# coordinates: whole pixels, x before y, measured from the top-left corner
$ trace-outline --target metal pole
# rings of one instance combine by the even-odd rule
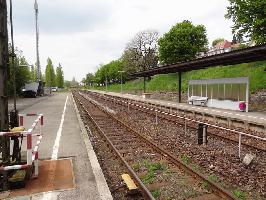
[[[178,103],[181,103],[181,72],[178,72]]]
[[[242,134],[240,132],[239,137],[239,148],[238,155],[241,160],[241,142]]]
[[[185,124],[184,122],[185,128],[185,135],[187,132],[187,123],[185,118]]]
[[[8,103],[7,92],[8,66],[9,57],[8,54],[8,42],[7,21],[7,9],[6,0],[2,0],[4,1],[0,1],[0,11],[1,15],[0,22],[1,35],[0,40],[0,54],[1,58],[0,73],[0,131],[7,131],[9,126],[8,119]],[[4,165],[9,163],[10,147],[9,138],[4,136],[5,137],[0,137],[0,152],[2,155],[2,161]],[[2,188],[4,191],[8,189],[8,180],[7,173],[6,171],[2,173],[3,175],[1,183],[2,182],[3,183]],[[11,3],[9,7],[12,7]]]
[[[14,109],[16,112],[16,94],[17,96],[16,91],[16,75],[15,58],[16,56],[14,52],[14,45],[13,28],[13,11],[12,0],[10,0],[10,20],[11,28],[10,26],[11,34],[11,43],[12,53],[11,57],[12,57],[11,63],[12,61],[13,75],[13,88],[14,92],[13,93],[14,97],[13,101],[14,105]]]
[[[121,89],[120,87],[121,91],[121,95],[122,93],[122,72],[120,72],[121,78],[120,76],[121,81],[120,79],[121,85],[120,84]]]
[[[119,74],[120,72],[120,89],[121,91],[120,91],[122,95],[122,72],[123,73],[126,71],[118,71]]]
[[[144,77],[144,93],[146,93],[146,77]]]
[[[106,85],[105,83],[106,87],[106,93],[107,91],[107,75],[106,78]]]
[[[246,112],[248,112],[249,108],[249,78],[248,78],[246,86]]]
[[[207,135],[205,134],[207,134],[206,129],[206,125],[204,125],[203,128],[203,144],[206,145],[207,144],[207,140],[206,139]]]
[[[38,9],[38,5],[37,0],[35,0],[34,8],[35,10],[35,20],[36,36],[36,57],[37,73],[37,81],[39,82],[41,80],[40,75],[41,74],[40,69],[39,51],[39,34],[38,19],[38,13],[39,13]]]
[[[157,115],[157,110],[155,110],[156,116],[156,125],[158,125],[158,115],[157,117],[158,113]]]

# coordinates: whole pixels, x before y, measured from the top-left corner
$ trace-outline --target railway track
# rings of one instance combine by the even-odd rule
[[[129,107],[147,114],[156,117],[166,120],[170,122],[179,124],[186,127],[184,128],[190,128],[195,130],[198,129],[199,122],[209,124],[210,126],[208,129],[208,134],[214,137],[219,137],[226,140],[231,141],[229,142],[239,143],[239,137],[237,132],[242,132],[248,135],[249,134],[242,131],[240,131],[222,126],[214,124],[212,124],[209,122],[200,121],[196,119],[187,118],[187,117],[180,115],[172,110],[150,105],[140,102],[136,102],[120,99],[122,98],[109,97],[109,96],[93,93],[96,96],[104,101],[108,100],[113,102],[124,107],[124,108],[129,110]],[[248,147],[263,151],[266,151],[266,141],[260,141],[255,138],[249,138],[242,136],[241,141],[242,139],[241,145],[244,145]]]
[[[116,117],[114,111],[105,107],[82,93],[74,92],[74,96],[76,100],[87,114],[89,119],[92,121],[109,145],[110,147],[122,161],[127,168],[129,172],[136,182],[140,189],[144,198],[147,199],[154,199],[151,192],[156,196],[159,190],[161,196],[167,195],[167,189],[178,193],[172,194],[174,199],[181,199],[201,197],[208,199],[234,199],[233,195],[223,189],[218,185],[182,162],[170,153],[157,145],[149,138],[143,135],[127,124]],[[184,181],[179,180],[187,180],[187,184],[184,184]],[[189,191],[194,195],[189,195],[187,191]],[[208,189],[204,188],[208,184]],[[204,186],[200,184],[204,182]]]

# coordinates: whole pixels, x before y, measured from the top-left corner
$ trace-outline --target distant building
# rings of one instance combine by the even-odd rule
[[[196,57],[198,58],[202,58],[203,57],[215,55],[232,51],[232,50],[236,50],[242,48],[241,45],[245,45],[249,47],[250,46],[254,46],[255,44],[255,43],[251,41],[252,42],[246,42],[242,41],[241,43],[236,40],[234,40],[231,42],[227,41],[229,40],[225,40],[218,43],[214,46],[209,48],[209,50],[205,53],[206,52],[202,52],[198,53]]]
[[[218,43],[213,47],[211,47],[207,53],[208,56],[214,55],[227,52],[230,52],[232,48],[232,43],[226,40],[225,40],[223,41],[222,41]]]

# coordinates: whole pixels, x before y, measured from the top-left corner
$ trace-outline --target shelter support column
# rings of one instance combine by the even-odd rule
[[[142,92],[146,93],[146,77],[144,75],[144,86],[143,90],[145,90]]]
[[[250,111],[249,110],[249,78],[248,78],[246,86],[246,112]]]
[[[181,72],[178,72],[178,103],[181,103],[181,83],[182,81],[181,76]]]

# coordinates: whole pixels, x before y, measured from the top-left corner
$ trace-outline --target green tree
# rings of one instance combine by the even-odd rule
[[[212,47],[213,47],[219,43],[224,41],[226,39],[222,38],[219,38],[215,39],[212,43]]]
[[[65,88],[70,88],[71,86],[71,81],[65,80],[64,83]]]
[[[126,48],[122,56],[125,71],[129,73],[145,70],[151,68],[156,67],[158,62],[158,58],[157,54],[158,48],[158,43],[159,35],[157,31],[147,30],[140,32],[136,34],[132,40],[128,43]]]
[[[192,22],[185,20],[184,22],[178,23],[170,29],[170,31],[164,34],[163,37],[159,39],[159,59],[161,63],[166,64],[170,64],[178,62],[185,61],[195,58],[197,53],[205,51],[208,43],[205,26],[201,25],[193,25]]]
[[[51,87],[57,86],[56,85],[55,73],[54,68],[52,62],[52,61],[49,57],[47,60],[46,70],[45,71],[45,76],[46,86]]]
[[[8,82],[7,83],[7,91],[9,96],[12,96],[14,92],[13,81],[13,76],[15,72],[16,91],[18,95],[19,94],[21,93],[21,89],[24,87],[25,83],[29,82],[31,79],[31,75],[30,70],[28,66],[28,63],[26,59],[22,54],[22,50],[21,52],[18,48],[16,48],[15,53],[17,56],[14,61],[15,68],[12,66],[10,66]],[[12,63],[11,57],[9,57],[9,63]],[[9,51],[11,54],[11,48],[9,45]]]
[[[104,84],[106,84],[106,79],[107,81],[107,83],[116,83],[120,81],[120,75],[119,71],[124,71],[123,65],[123,61],[120,59],[112,61],[109,63],[104,65],[100,65],[100,66],[96,72],[95,74],[94,81],[94,82]],[[125,80],[126,76],[125,72],[124,74],[123,72],[123,80]]]
[[[85,75],[87,76],[86,77],[84,81],[85,85],[92,85],[94,81],[95,77],[93,73],[89,73]]]
[[[70,83],[70,87],[79,87],[79,83],[75,80],[75,77],[73,77],[71,82]]]
[[[233,27],[233,33],[236,34],[240,36],[245,36],[256,42],[258,44],[262,44],[266,42],[266,1],[264,0],[229,0],[230,4],[227,8],[227,13],[225,17],[232,20],[234,24]]]
[[[62,88],[64,85],[64,77],[62,68],[60,62],[59,65],[56,69],[56,86],[60,88]]]

